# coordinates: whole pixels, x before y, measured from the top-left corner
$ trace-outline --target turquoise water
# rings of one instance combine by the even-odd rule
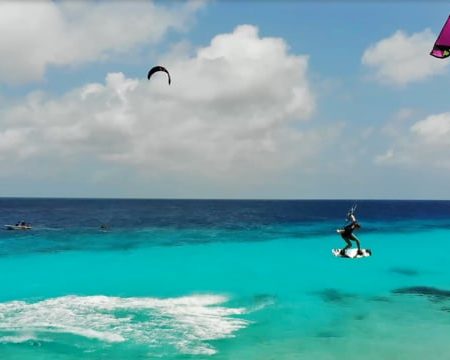
[[[154,228],[101,232],[94,229],[72,232],[41,230],[3,235],[0,246],[7,249],[0,258],[1,289],[0,296],[0,359],[253,359],[446,359],[448,350],[447,340],[450,329],[450,260],[449,250],[450,228],[444,223],[427,226],[429,220],[415,221],[406,232],[405,223],[389,231],[367,231],[359,234],[364,246],[373,250],[373,257],[361,259],[342,259],[331,256],[331,248],[342,246],[342,241],[334,232],[334,222],[302,225],[273,224],[243,229],[172,228]],[[19,244],[41,243],[27,252]],[[321,235],[319,229],[330,229]],[[382,226],[374,221],[373,228]]]

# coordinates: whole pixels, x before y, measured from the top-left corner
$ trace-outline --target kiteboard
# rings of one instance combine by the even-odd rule
[[[353,248],[345,250],[345,255],[341,254],[341,249],[332,249],[332,251],[333,255],[337,257],[352,258],[359,258],[368,257],[372,255],[372,251],[369,249],[360,249],[362,250],[362,254],[357,254],[358,249]]]

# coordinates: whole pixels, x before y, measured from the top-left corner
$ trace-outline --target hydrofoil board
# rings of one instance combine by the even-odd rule
[[[352,248],[351,249],[347,249],[344,254],[341,253],[342,249],[332,249],[332,252],[334,256],[338,257],[357,258],[368,257],[372,255],[372,251],[369,249],[361,249],[362,253],[363,254],[357,254],[358,249]]]

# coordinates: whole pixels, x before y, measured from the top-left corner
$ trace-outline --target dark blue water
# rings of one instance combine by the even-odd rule
[[[363,227],[362,234],[393,232],[414,232],[436,228],[450,227],[450,201],[392,201],[304,200],[283,201],[273,200],[129,200],[107,199],[0,199],[0,224],[13,224],[23,220],[33,225],[33,231],[0,231],[0,240],[7,241],[7,246],[0,247],[0,255],[20,254],[38,252],[56,252],[72,250],[124,250],[142,246],[177,246],[221,242],[269,241],[287,237],[297,240],[314,237],[320,238],[334,233],[344,222],[346,213],[352,205],[357,204],[357,216]],[[100,231],[102,223],[108,226],[107,231]]]
[[[97,227],[104,222],[115,228],[176,227],[226,228],[231,229],[251,226],[332,222],[342,222],[348,209],[354,204],[358,204],[357,213],[359,218],[369,222],[386,221],[445,220],[450,219],[450,201],[417,201],[363,200],[356,201],[340,200],[294,200],[290,201],[270,200],[147,200],[105,199],[36,199],[2,198],[0,202],[0,223],[11,224],[23,219],[38,227],[61,228],[76,228]]]

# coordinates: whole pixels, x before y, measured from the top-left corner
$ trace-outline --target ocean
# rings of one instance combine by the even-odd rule
[[[274,200],[158,200],[24,199],[2,198],[0,202],[0,225],[26,221],[34,225],[30,231],[0,231],[0,360],[145,359],[327,360],[344,359],[450,359],[448,340],[450,332],[450,201],[357,201],[356,215],[362,226],[357,234],[364,248],[371,248],[372,257],[357,259],[335,258],[330,250],[346,245],[335,230],[343,225],[347,211],[356,202],[349,200],[278,201]]]

